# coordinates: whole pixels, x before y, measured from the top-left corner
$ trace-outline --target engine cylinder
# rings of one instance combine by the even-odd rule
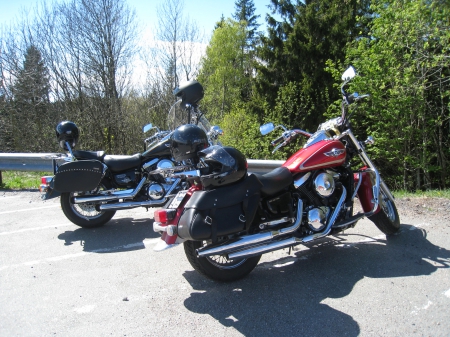
[[[155,200],[159,200],[163,198],[165,194],[165,192],[164,188],[161,184],[157,183],[154,183],[150,185],[149,184],[147,192],[150,199]]]
[[[335,183],[334,179],[332,175],[326,172],[318,174],[314,180],[314,185],[315,189],[321,196],[326,197],[330,196],[334,191],[335,189]]]

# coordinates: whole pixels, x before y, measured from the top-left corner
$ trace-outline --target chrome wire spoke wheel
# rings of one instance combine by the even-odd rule
[[[246,259],[236,259],[238,260],[229,259],[222,255],[214,255],[216,256],[207,257],[208,261],[212,264],[219,268],[224,269],[231,269],[236,268],[241,265],[245,263]]]
[[[390,221],[394,222],[396,218],[396,215],[391,201],[382,191],[381,196],[381,206],[382,210],[386,215]]]
[[[77,213],[81,216],[91,219],[95,219],[103,215],[105,213],[102,211],[98,211],[93,203],[77,204],[75,204],[71,203],[70,206],[73,211],[73,212]],[[71,193],[71,197],[75,197],[78,196],[78,193]]]

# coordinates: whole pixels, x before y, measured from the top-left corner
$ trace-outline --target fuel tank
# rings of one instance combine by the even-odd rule
[[[338,140],[322,140],[306,148],[302,148],[291,156],[282,166],[286,167],[293,173],[303,172],[320,169],[339,166],[345,163],[346,151],[344,144]]]
[[[171,156],[170,148],[171,144],[171,140],[170,137],[166,137],[161,140],[161,141],[154,144],[147,149],[142,155],[144,158],[153,157]]]

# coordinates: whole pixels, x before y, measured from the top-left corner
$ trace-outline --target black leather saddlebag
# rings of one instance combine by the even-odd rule
[[[61,165],[53,179],[53,189],[62,193],[66,192],[85,191],[90,191],[95,189],[99,184],[101,180],[103,171],[103,165],[100,161],[94,160],[78,160],[80,161],[71,162]]]
[[[260,198],[260,190],[262,185],[256,176],[250,175],[242,181],[232,185],[222,187],[212,190],[195,192],[187,203],[178,224],[178,235],[182,238],[190,240],[209,240],[216,241],[218,236],[223,236],[246,230],[253,220],[257,210]]]

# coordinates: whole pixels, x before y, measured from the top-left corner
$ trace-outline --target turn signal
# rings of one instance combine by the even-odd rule
[[[156,210],[154,213],[154,219],[156,222],[165,223],[169,221],[174,219],[176,213],[176,209],[163,209],[159,210]]]

